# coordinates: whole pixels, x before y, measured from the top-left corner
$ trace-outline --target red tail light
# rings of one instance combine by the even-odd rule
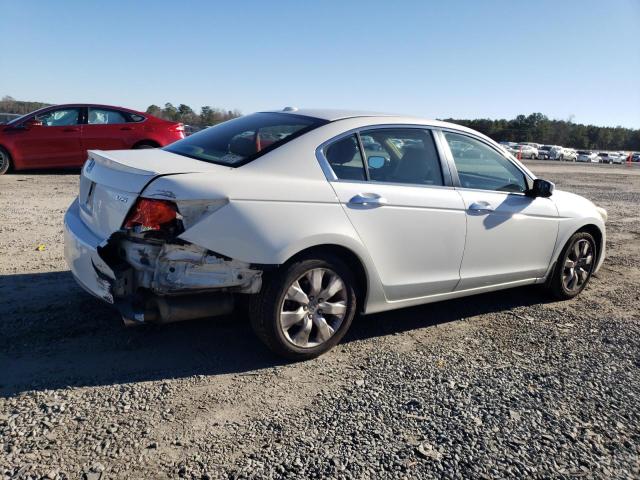
[[[161,230],[161,228],[177,219],[177,206],[172,202],[164,200],[160,200],[139,198],[134,207],[130,212],[125,221],[124,228],[128,229],[140,226],[141,231]]]

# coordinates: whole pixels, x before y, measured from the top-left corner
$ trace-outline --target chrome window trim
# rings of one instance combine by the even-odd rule
[[[450,189],[455,187],[450,169],[449,163],[443,154],[445,151],[438,136],[437,132],[440,128],[428,125],[409,124],[378,124],[374,125],[368,125],[354,128],[341,133],[323,142],[316,148],[315,155],[326,178],[329,182],[352,183],[373,183],[383,185],[403,186],[429,188],[445,188]],[[443,185],[431,185],[408,183],[384,182],[373,180],[361,180],[339,179],[333,171],[323,151],[331,144],[351,135],[357,135],[358,143],[361,144],[360,134],[365,131],[380,129],[404,129],[417,129],[430,132],[434,142],[440,165],[443,178]],[[361,156],[363,156],[365,175],[369,177],[365,155],[361,151]]]

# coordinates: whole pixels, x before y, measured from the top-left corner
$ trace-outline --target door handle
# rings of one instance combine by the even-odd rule
[[[468,209],[469,211],[477,213],[489,213],[494,211],[494,209],[489,202],[483,201],[479,201],[471,204]]]
[[[366,206],[380,206],[385,205],[388,203],[387,199],[379,195],[370,193],[359,193],[353,197],[349,200],[349,204],[355,205]]]
[[[133,129],[130,127],[123,127],[121,128],[119,129],[121,130],[126,131],[130,131]]]
[[[66,128],[61,131],[65,132],[77,132],[80,130],[77,128]]]

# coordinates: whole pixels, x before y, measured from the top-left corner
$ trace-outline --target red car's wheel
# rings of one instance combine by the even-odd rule
[[[5,174],[10,169],[11,165],[11,158],[8,152],[4,149],[0,147],[0,175]]]

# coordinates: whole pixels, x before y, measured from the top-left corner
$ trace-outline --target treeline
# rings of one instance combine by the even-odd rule
[[[483,119],[471,120],[446,119],[446,121],[469,127],[486,135],[497,141],[528,142],[534,142],[552,145],[557,145],[579,149],[608,150],[640,150],[640,129],[635,130],[621,127],[602,127],[591,125],[575,124],[570,121],[556,120],[551,120],[541,113],[534,113],[527,116],[521,115],[511,120],[502,119],[498,120]]]
[[[12,97],[7,95],[3,97],[0,101],[0,112],[3,113],[18,114],[22,115],[47,106],[52,105],[50,104],[41,102],[37,102],[21,101],[17,100]]]
[[[200,127],[205,127],[217,124],[242,115],[238,110],[225,110],[208,106],[204,106],[200,108],[200,112],[196,113],[189,105],[181,104],[177,107],[170,103],[166,103],[163,109],[156,105],[151,105],[147,108],[146,113],[168,120],[181,122],[185,124]]]

